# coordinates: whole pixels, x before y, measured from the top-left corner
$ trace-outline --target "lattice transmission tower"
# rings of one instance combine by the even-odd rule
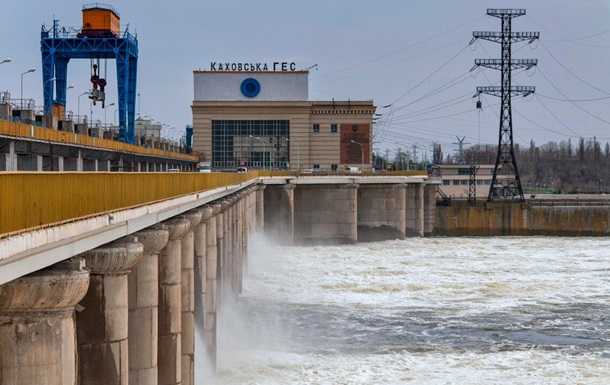
[[[473,68],[484,67],[501,71],[501,81],[500,86],[491,86],[477,87],[475,97],[484,94],[500,97],[501,101],[498,149],[493,175],[488,197],[488,201],[499,200],[524,200],[524,196],[514,151],[512,111],[511,99],[513,95],[524,97],[535,93],[535,86],[512,86],[512,69],[530,69],[537,65],[537,59],[512,59],[512,44],[525,41],[531,43],[540,38],[540,32],[512,32],[512,20],[526,14],[526,9],[487,9],[487,15],[501,19],[501,32],[473,31],[473,37],[470,44],[474,43],[477,39],[481,39],[501,44],[501,59],[475,59],[475,64]]]

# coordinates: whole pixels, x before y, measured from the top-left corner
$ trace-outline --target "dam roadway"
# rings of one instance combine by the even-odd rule
[[[0,350],[0,384],[171,384],[193,384],[197,369],[212,374],[216,367],[218,317],[224,302],[239,295],[242,289],[244,272],[248,255],[248,240],[256,233],[265,232],[284,243],[353,243],[363,239],[384,239],[433,234],[436,203],[436,184],[423,176],[344,176],[322,177],[267,176],[257,173],[240,174],[158,173],[22,173],[0,173]],[[202,336],[202,341],[196,341],[195,334]]]

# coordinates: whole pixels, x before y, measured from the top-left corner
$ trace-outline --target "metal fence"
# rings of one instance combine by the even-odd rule
[[[0,173],[0,237],[16,232],[66,222],[128,208],[151,204],[155,202],[193,193],[205,191],[224,186],[239,184],[257,177],[258,173],[210,173],[116,173],[96,172],[92,173],[71,172],[67,173]]]
[[[0,120],[0,135],[30,138],[63,144],[71,144],[88,146],[101,149],[146,156],[160,157],[164,158],[196,162],[199,158],[192,155],[174,152],[164,151],[159,149],[139,146],[117,141],[51,129],[22,123]]]

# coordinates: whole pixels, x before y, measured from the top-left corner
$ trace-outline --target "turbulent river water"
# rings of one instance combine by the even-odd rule
[[[331,247],[278,247],[260,239],[251,245],[249,269],[243,295],[223,313],[219,383],[273,385],[310,384],[610,384],[610,240],[605,238],[582,238],[508,237],[504,238],[425,238]]]

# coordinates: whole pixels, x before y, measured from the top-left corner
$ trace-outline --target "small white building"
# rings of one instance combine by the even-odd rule
[[[468,198],[469,187],[471,171],[471,165],[463,164],[459,165],[434,165],[432,168],[432,176],[440,178],[442,182],[439,188],[446,196],[453,198]],[[494,169],[494,165],[477,165],[476,182],[476,194],[478,198],[484,197],[488,196]],[[499,176],[500,179],[506,178],[513,179],[510,176]]]

